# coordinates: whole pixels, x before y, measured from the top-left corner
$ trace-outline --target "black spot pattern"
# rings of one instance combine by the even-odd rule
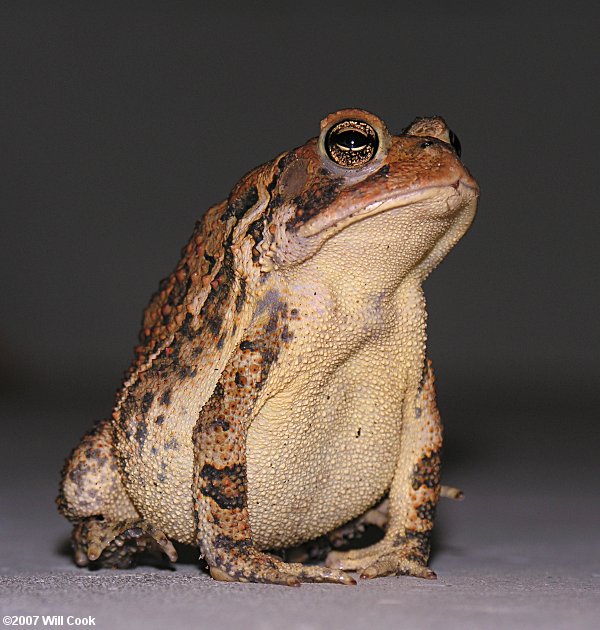
[[[422,457],[413,469],[412,482],[412,489],[417,490],[423,485],[429,488],[434,489],[438,487],[440,483],[440,455],[438,451],[433,451],[431,455]]]
[[[220,508],[225,510],[240,509],[246,507],[246,494],[245,490],[246,482],[246,469],[244,465],[238,464],[227,466],[222,469],[217,468],[209,464],[205,464],[200,472],[200,476],[205,482],[202,486],[201,491],[203,495],[209,497],[215,501]]]

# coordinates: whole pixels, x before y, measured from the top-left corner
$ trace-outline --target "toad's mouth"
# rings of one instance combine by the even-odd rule
[[[399,195],[391,193],[387,196],[361,207],[351,206],[344,210],[339,206],[334,206],[328,211],[320,214],[299,227],[297,232],[300,237],[307,238],[329,232],[337,232],[355,223],[385,212],[419,204],[425,204],[434,209],[432,216],[441,218],[451,216],[458,213],[464,208],[476,202],[479,194],[479,189],[473,180],[466,181],[460,177],[450,183],[433,185],[416,189]]]

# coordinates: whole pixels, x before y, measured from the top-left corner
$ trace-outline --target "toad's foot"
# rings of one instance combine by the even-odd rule
[[[427,565],[427,554],[423,553],[419,545],[416,545],[409,541],[396,546],[384,539],[375,545],[365,548],[345,552],[333,551],[328,554],[326,565],[333,568],[349,571],[359,571],[361,578],[368,579],[390,575],[405,575],[429,579],[436,579],[436,575]]]
[[[134,565],[138,554],[147,551],[159,551],[165,553],[171,562],[177,562],[177,554],[175,549],[164,533],[143,519],[135,520],[110,522],[95,518],[89,518],[83,520],[75,526],[72,536],[72,542],[75,553],[75,561],[78,566],[86,566],[92,563],[96,566],[111,568],[128,568]]]
[[[213,559],[213,564],[209,563],[212,577],[218,580],[248,582],[258,582],[291,586],[299,586],[301,582],[322,582],[349,585],[356,584],[355,580],[343,571],[323,566],[308,566],[298,563],[286,563],[276,557],[252,548],[243,549],[229,549],[226,555],[216,554]]]

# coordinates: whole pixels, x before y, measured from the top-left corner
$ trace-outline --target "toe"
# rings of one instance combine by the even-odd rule
[[[298,577],[301,581],[308,582],[318,582],[348,585],[356,585],[356,581],[349,575],[343,571],[338,569],[325,566],[307,566],[301,565],[297,570]],[[291,565],[290,568],[296,568]]]
[[[327,557],[325,563],[328,567],[353,571],[365,567],[387,550],[389,548],[381,541],[373,545],[367,547],[346,551],[331,551]]]
[[[414,560],[391,554],[390,555],[381,557],[364,569],[360,576],[363,579],[369,579],[391,575],[405,575],[427,579],[437,579],[436,575],[430,568],[423,564]]]
[[[166,555],[170,561],[174,563],[178,561],[178,556],[176,550],[171,542],[163,532],[152,527],[148,533],[159,548]]]
[[[354,559],[341,552],[331,552],[326,559],[326,566],[330,568],[345,571],[354,571],[362,569],[365,565],[369,563],[369,559],[355,558]]]

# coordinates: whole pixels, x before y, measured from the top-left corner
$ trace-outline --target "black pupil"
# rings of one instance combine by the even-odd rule
[[[358,120],[344,120],[330,129],[325,138],[325,148],[330,159],[337,164],[346,168],[358,168],[370,161],[376,154],[378,146],[378,140],[375,130],[365,122]]]
[[[357,151],[365,148],[368,143],[368,138],[361,132],[354,130],[346,130],[348,131],[343,131],[335,135],[334,141],[340,149],[351,151]]]

